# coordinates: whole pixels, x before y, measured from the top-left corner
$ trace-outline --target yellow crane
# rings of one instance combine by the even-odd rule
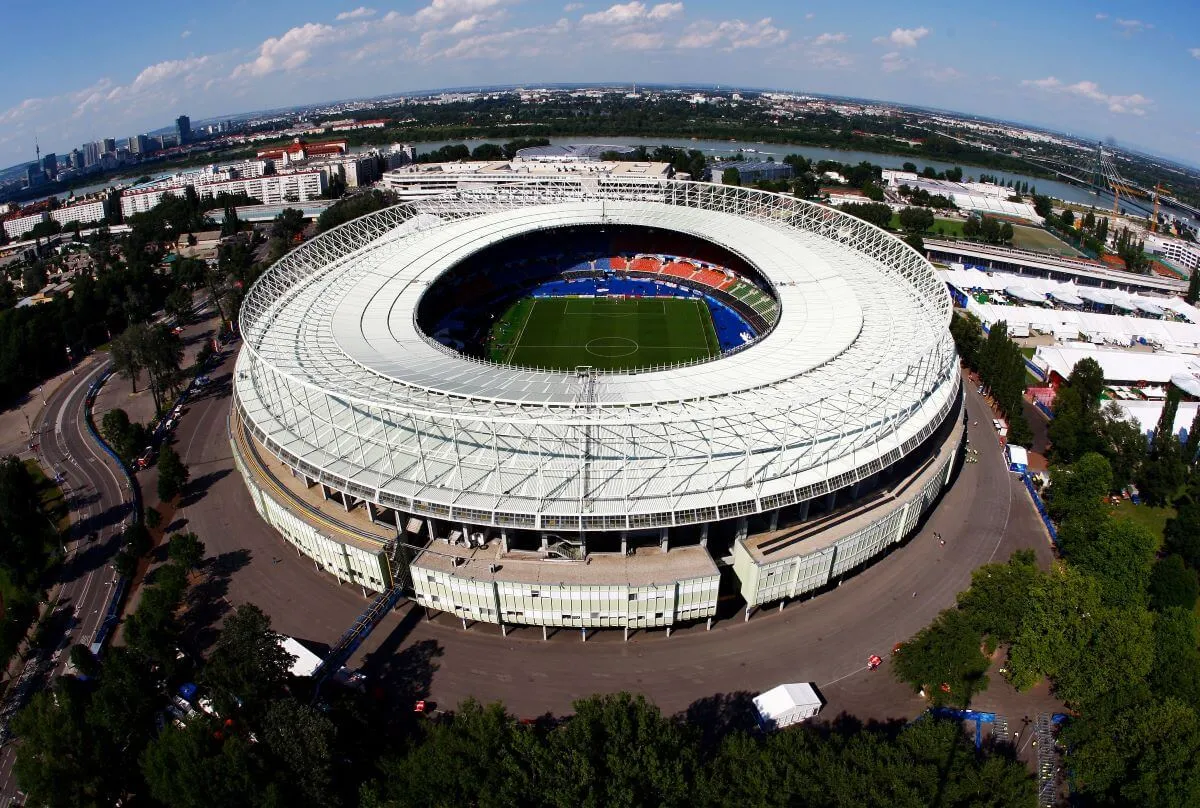
[[[1169,192],[1171,190],[1163,186],[1161,182],[1158,182],[1154,190],[1153,207],[1153,212],[1151,217],[1150,232],[1158,233],[1158,223],[1157,219],[1159,208],[1161,193],[1165,190]]]

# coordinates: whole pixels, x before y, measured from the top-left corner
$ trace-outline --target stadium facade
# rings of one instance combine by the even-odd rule
[[[231,436],[237,461],[261,515],[321,568],[372,591],[402,584],[422,604],[469,620],[514,625],[646,628],[712,618],[722,591],[737,589],[748,608],[818,592],[887,552],[911,533],[952,478],[965,432],[957,358],[948,332],[951,298],[927,261],[898,240],[856,218],[787,196],[701,183],[625,178],[565,178],[553,183],[514,180],[399,205],[348,223],[305,244],[264,273],[247,295],[240,320],[244,344],[235,373]],[[755,323],[741,344],[711,358],[681,364],[608,370],[520,367],[496,361],[437,331],[423,311],[440,298],[460,301],[452,319],[465,329],[492,316],[485,304],[519,269],[525,277],[598,273],[623,281],[633,277],[736,308]],[[481,255],[556,234],[587,235],[578,254],[541,254],[534,273],[525,262],[494,265],[487,277],[460,270]],[[315,516],[291,490],[318,490],[386,527],[361,536]],[[712,254],[734,267],[715,274]],[[669,243],[672,251],[654,256],[655,243]]]

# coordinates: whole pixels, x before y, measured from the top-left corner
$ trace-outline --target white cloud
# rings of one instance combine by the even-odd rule
[[[881,58],[881,69],[887,73],[892,73],[901,71],[907,68],[912,62],[897,51],[893,51],[884,54]]]
[[[1200,59],[1200,47],[1190,48],[1189,51],[1190,54],[1193,58]]]
[[[1105,105],[1111,113],[1144,116],[1148,109],[1154,102],[1149,98],[1137,93],[1126,95],[1109,94],[1102,91],[1097,83],[1090,81],[1080,81],[1073,84],[1066,84],[1051,76],[1041,79],[1021,81],[1022,86],[1028,86],[1044,91],[1072,95]]]
[[[764,18],[756,22],[749,23],[739,20],[729,20],[716,23],[709,21],[699,21],[688,26],[676,47],[687,49],[713,47],[719,46],[724,50],[736,50],[744,48],[769,47],[783,44],[787,39],[789,32],[774,25],[771,18]]]
[[[662,3],[649,7],[638,0],[631,0],[631,2],[612,5],[606,10],[585,15],[580,20],[581,24],[587,26],[599,25],[610,26],[624,26],[646,21],[658,22],[668,20],[682,13],[684,6],[682,2]]]
[[[815,18],[815,13],[811,12],[805,14],[805,20],[811,20]]]
[[[483,12],[487,12],[505,4],[506,0],[433,0],[430,4],[416,12],[411,19],[416,26],[424,28],[436,26],[453,20],[457,21]],[[395,12],[391,12],[383,19],[390,21],[399,17]]]
[[[1108,19],[1109,15],[1103,12],[1095,14],[1095,19],[1101,21]]]
[[[254,60],[237,66],[232,74],[235,79],[243,76],[260,77],[279,71],[292,71],[304,65],[310,58],[312,48],[326,42],[335,40],[343,36],[347,29],[339,29],[329,25],[314,23],[307,23],[289,30],[281,36],[268,38],[260,46],[258,55]]]
[[[1114,24],[1125,32],[1130,34],[1154,28],[1153,24],[1147,23],[1143,21],[1135,19],[1127,19],[1117,18]]]
[[[827,45],[843,43],[847,41],[848,35],[842,32],[836,33],[823,33],[817,36],[813,41],[813,45],[818,47]]]
[[[377,13],[375,9],[362,6],[360,6],[350,11],[342,12],[336,15],[335,20],[340,21],[369,18],[373,16]]]
[[[0,124],[12,124],[43,108],[51,99],[38,98],[34,97],[25,99],[19,103],[0,113]]]
[[[186,39],[190,37],[192,33],[191,30],[183,30],[180,35],[180,39]]]
[[[924,75],[934,81],[941,82],[947,82],[957,80],[962,78],[966,75],[954,67],[946,66],[944,67],[931,67],[924,72]]]
[[[577,2],[569,3],[563,7],[563,12],[569,13],[580,10],[584,8],[584,4]]]
[[[916,47],[919,41],[930,33],[929,29],[924,26],[911,29],[897,28],[885,37],[877,37],[874,41],[880,44],[889,44],[900,47],[911,48]]]
[[[644,51],[657,50],[663,47],[665,40],[663,33],[643,32],[634,31],[613,37],[612,46],[619,50]]]
[[[564,19],[549,25],[507,30],[467,37],[434,54],[430,54],[431,58],[458,59],[504,59],[516,54],[527,59],[537,57],[550,48],[556,37],[568,31],[568,24]]]

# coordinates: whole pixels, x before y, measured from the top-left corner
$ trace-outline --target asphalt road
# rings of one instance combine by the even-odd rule
[[[718,622],[710,632],[701,625],[666,632],[635,633],[627,644],[618,631],[592,633],[584,644],[578,631],[564,629],[543,642],[540,628],[511,629],[505,638],[496,625],[479,624],[464,630],[458,620],[442,614],[431,622],[409,604],[386,618],[352,661],[395,681],[417,682],[412,691],[448,707],[470,696],[484,701],[501,700],[519,716],[568,711],[572,700],[594,693],[627,689],[643,692],[669,713],[718,694],[762,691],[784,681],[815,681],[827,699],[827,715],[843,711],[864,718],[912,716],[924,705],[883,670],[871,674],[864,665],[872,652],[887,657],[892,647],[926,625],[969,584],[971,571],[982,564],[1006,559],[1014,549],[1033,548],[1046,565],[1052,556],[1048,537],[1019,479],[1009,473],[991,425],[991,413],[971,385],[967,391],[971,445],[980,450],[980,461],[967,464],[915,537],[838,588],[807,601],[761,612],[744,624],[741,615]],[[259,518],[232,463],[226,428],[232,355],[210,374],[215,383],[205,396],[192,402],[177,431],[177,445],[196,482],[176,523],[200,534],[211,556],[221,558],[220,596],[223,606],[253,601],[271,616],[276,630],[319,646],[332,644],[368,602],[360,591],[319,572]],[[943,547],[932,537],[935,530],[947,540]]]
[[[53,677],[61,674],[68,661],[70,646],[76,643],[91,645],[105,612],[116,577],[110,563],[118,548],[118,538],[131,511],[131,494],[117,464],[89,436],[84,419],[84,403],[89,386],[102,374],[108,364],[106,355],[96,355],[83,362],[74,375],[47,397],[32,428],[38,433],[36,455],[43,469],[50,476],[60,475],[60,485],[69,502],[71,525],[57,591],[56,625],[60,627],[54,649],[43,652],[41,662],[20,687],[31,693],[46,686]],[[0,753],[0,807],[20,803],[12,773],[15,745],[7,744]],[[87,537],[94,532],[97,540],[89,542]]]

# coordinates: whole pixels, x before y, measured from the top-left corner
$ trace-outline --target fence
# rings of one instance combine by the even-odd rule
[[[1038,493],[1027,470],[1021,476],[1035,506],[1050,535],[1057,548],[1058,546],[1057,531],[1049,516],[1043,501]]]
[[[84,404],[85,423],[90,437],[115,461],[126,481],[126,486],[131,494],[133,510],[131,520],[135,523],[140,520],[142,512],[142,501],[140,489],[137,481],[130,472],[126,464],[103,438],[96,428],[93,415],[93,407],[96,396],[103,385],[113,374],[113,369],[109,366],[89,388]],[[93,655],[99,655],[110,633],[119,620],[121,604],[128,587],[128,580],[123,576],[118,575],[104,616],[95,633],[90,649]]]

